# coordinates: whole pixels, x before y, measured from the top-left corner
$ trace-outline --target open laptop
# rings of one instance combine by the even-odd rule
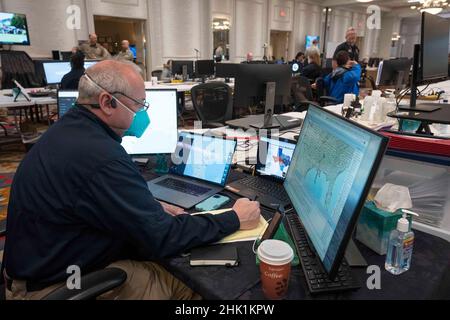
[[[178,145],[172,160],[175,164],[170,171],[170,174],[148,182],[149,189],[156,199],[172,204],[176,205],[185,209],[189,209],[223,190],[229,175],[236,146],[236,141],[190,133],[182,132],[179,137]]]
[[[280,138],[260,137],[258,148],[258,152],[256,170],[256,176],[251,176],[227,185],[226,189],[241,196],[251,198],[258,196],[258,200],[263,206],[271,208],[277,208],[281,205],[286,206],[290,203],[288,196],[284,190],[283,183],[289,169],[296,145],[296,143],[292,141]]]

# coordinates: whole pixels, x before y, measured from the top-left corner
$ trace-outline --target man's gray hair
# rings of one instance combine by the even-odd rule
[[[131,94],[132,89],[128,80],[120,75],[114,68],[89,68],[85,71],[93,81],[101,87],[108,91],[109,93],[120,92],[128,95]],[[93,101],[97,99],[103,90],[98,87],[85,76],[80,78],[79,87],[79,101]],[[142,71],[136,64],[126,61],[115,62],[131,66],[137,73],[142,74]]]

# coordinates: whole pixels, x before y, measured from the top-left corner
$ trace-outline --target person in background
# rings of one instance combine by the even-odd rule
[[[121,44],[121,51],[118,53],[117,58],[119,60],[124,60],[132,62],[134,61],[134,57],[133,53],[130,49],[130,45],[128,40],[123,40]]]
[[[346,51],[341,51],[337,53],[336,58],[333,62],[333,72],[324,78],[324,85],[327,91],[327,95],[336,98],[339,103],[343,103],[345,94],[354,94],[359,97],[359,83],[361,76],[361,66],[355,61],[350,59],[349,53]]]
[[[89,35],[89,42],[80,46],[79,49],[81,51],[85,54],[86,58],[86,59],[101,60],[105,60],[110,58],[111,57],[108,51],[102,45],[98,44],[97,35],[93,33]]]
[[[299,66],[299,73],[302,73],[305,66],[305,54],[302,52],[298,52],[293,62],[293,63],[297,63]]]
[[[246,61],[242,62],[245,63],[249,63],[253,61],[254,60],[254,56],[252,52],[248,52],[247,54]]]
[[[79,82],[85,71],[84,65],[85,57],[84,52],[78,51],[72,55],[71,60],[71,71],[62,78],[61,83],[61,90],[78,90]]]
[[[322,69],[321,66],[320,53],[316,48],[312,47],[311,47],[306,50],[306,56],[308,64],[303,68],[303,73],[302,71],[301,75],[309,79],[310,81],[315,82],[315,80],[321,76]]]
[[[161,79],[162,81],[166,80],[170,80],[172,77],[172,60],[168,60],[166,64],[163,65],[163,70],[161,75]]]
[[[346,35],[346,42],[343,43],[339,45],[336,49],[333,57],[336,59],[336,55],[341,51],[345,51],[349,53],[350,60],[357,62],[359,62],[359,55],[360,51],[356,44],[357,38],[357,34],[356,30],[352,27],[351,27],[347,30]]]

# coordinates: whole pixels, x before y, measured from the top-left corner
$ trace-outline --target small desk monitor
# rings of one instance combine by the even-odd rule
[[[141,138],[127,137],[123,137],[122,145],[128,154],[135,156],[139,155],[170,154],[174,152],[176,148],[178,139],[177,108],[177,89],[151,89],[146,91],[146,98],[150,105],[148,112],[151,122],[145,133]]]
[[[49,61],[43,63],[44,73],[45,71],[46,85],[56,85],[61,83],[63,77],[71,71],[71,63],[68,61]],[[100,61],[94,60],[86,60],[84,64],[86,70]]]
[[[191,79],[193,78],[194,70],[194,61],[187,61],[176,60],[172,61],[172,75],[183,75],[183,66],[186,66],[187,68],[187,76],[190,80]]]
[[[195,72],[196,76],[200,77],[211,76],[215,74],[215,64],[214,60],[197,60],[195,64]]]
[[[311,105],[304,121],[300,137],[287,174],[284,186],[296,212],[307,233],[312,247],[320,259],[326,272],[333,278],[337,273],[366,199],[387,147],[388,139],[381,135],[322,108]]]
[[[412,65],[412,59],[404,58],[385,60],[379,63],[379,67],[377,77],[376,86],[396,86],[396,88],[401,89],[409,83],[410,72]]]
[[[79,95],[78,91],[69,91],[59,90],[57,96],[58,115],[60,119],[64,114],[65,114],[75,105]]]

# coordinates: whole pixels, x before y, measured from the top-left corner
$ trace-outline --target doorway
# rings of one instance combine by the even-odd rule
[[[290,32],[284,31],[271,30],[270,37],[270,43],[271,51],[269,56],[269,60],[282,61],[289,61],[290,58],[289,55]]]
[[[146,52],[147,52],[146,44],[147,45],[145,36],[146,24],[145,20],[122,18],[103,16],[94,16],[95,31],[98,37],[98,43],[105,47],[110,53],[113,56],[117,55],[121,49],[121,44],[123,40],[128,40],[130,44],[130,48],[135,56],[135,62],[143,71],[144,78],[147,74]]]

